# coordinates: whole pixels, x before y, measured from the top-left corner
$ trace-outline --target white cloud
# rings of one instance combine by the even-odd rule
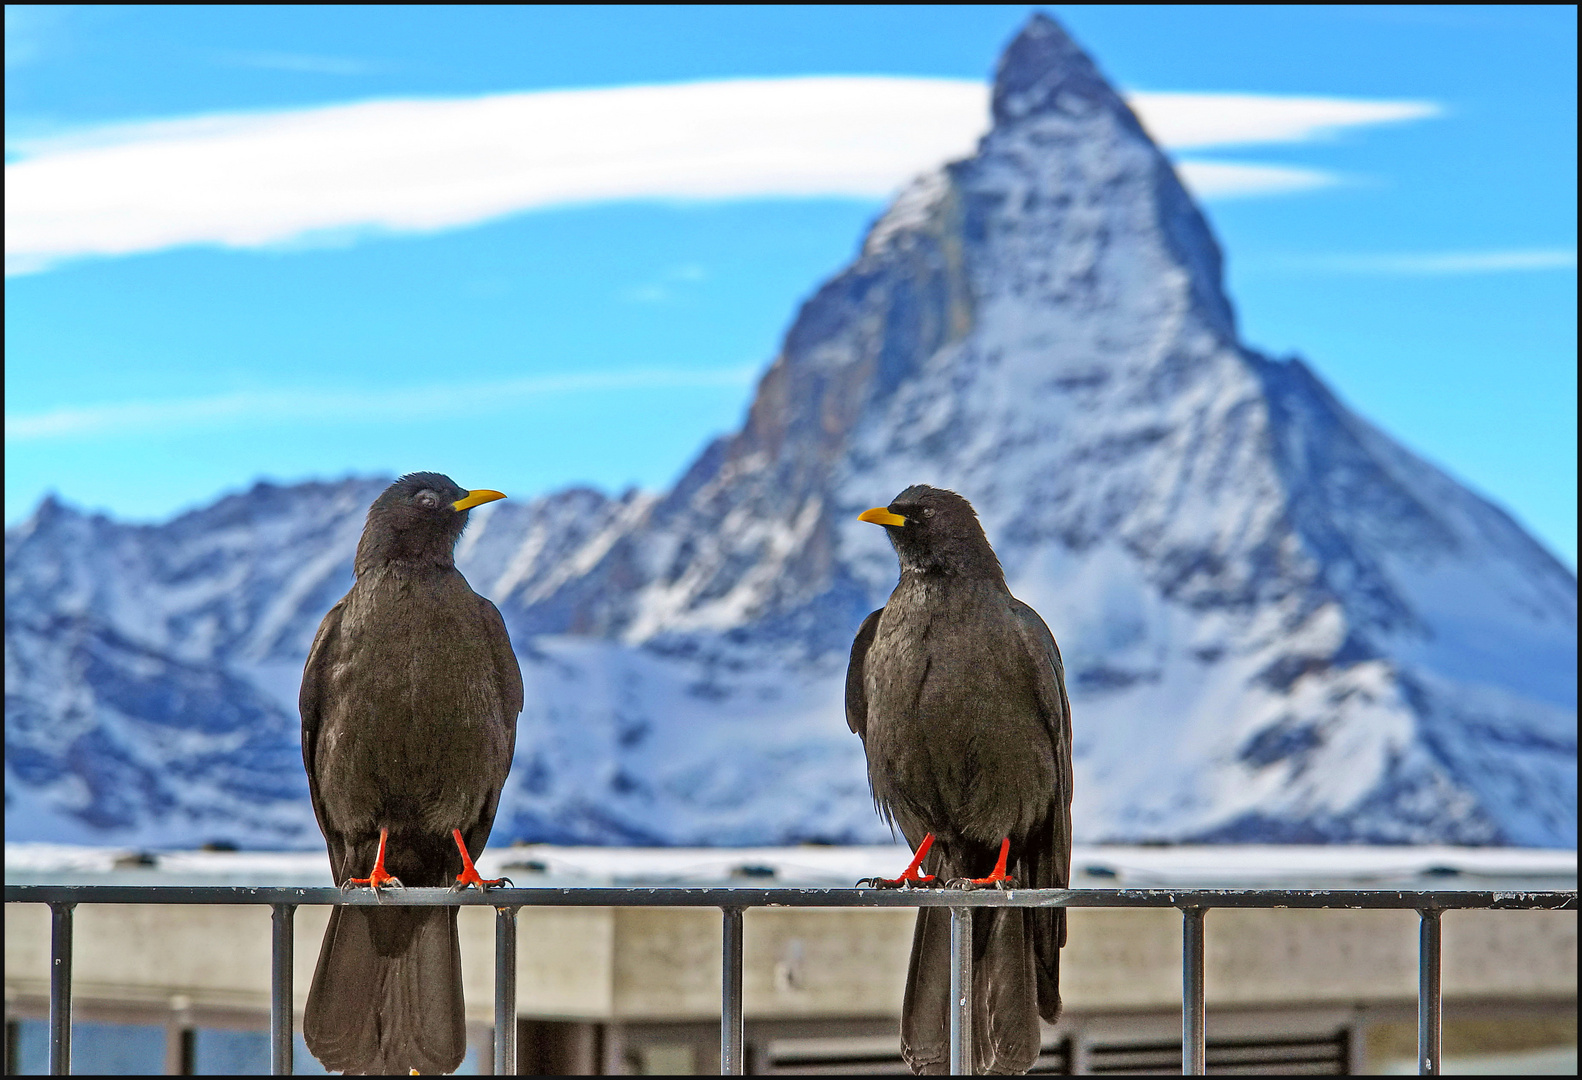
[[[732,369],[699,371],[655,369],[533,377],[484,383],[420,387],[379,392],[258,391],[189,399],[119,403],[65,408],[30,414],[5,416],[5,441],[16,442],[61,438],[186,430],[216,426],[332,419],[342,422],[433,416],[436,411],[465,409],[470,416],[509,408],[535,398],[559,394],[673,388],[748,387],[759,372],[750,366]]]
[[[1347,254],[1302,256],[1280,261],[1279,265],[1284,268],[1348,274],[1394,276],[1447,276],[1577,269],[1577,251],[1567,248],[1446,252]]]
[[[1366,100],[1222,93],[1160,93],[1138,92],[1128,95],[1128,101],[1149,133],[1162,145],[1178,149],[1236,145],[1301,142],[1333,136],[1345,128],[1425,119],[1441,114],[1440,106],[1429,102]]]
[[[885,197],[918,172],[969,153],[987,125],[988,86],[963,80],[828,76],[505,94],[453,99],[386,100],[286,111],[220,115],[105,127],[65,136],[13,141],[8,148],[22,158],[6,166],[6,273],[32,273],[73,257],[129,254],[197,244],[247,248],[354,236],[367,231],[430,231],[463,226],[534,208],[612,200],[827,196]],[[1353,126],[1432,115],[1432,106],[1407,102],[1350,102],[1324,98],[1148,93],[1133,98],[1142,120],[1167,147],[1300,141]],[[1206,195],[1223,197],[1292,191],[1319,185],[1322,173],[1271,166],[1192,163],[1182,171]]]
[[[1193,160],[1182,160],[1177,163],[1177,172],[1183,182],[1199,197],[1208,199],[1290,194],[1332,185],[1339,182],[1339,178],[1332,173],[1295,167]]]

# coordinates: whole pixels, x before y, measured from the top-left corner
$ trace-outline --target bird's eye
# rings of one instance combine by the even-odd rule
[[[925,507],[921,512],[924,518],[931,518],[935,513],[934,509]]]
[[[425,491],[419,494],[415,500],[418,505],[429,509],[436,508],[439,504],[438,498],[433,492]]]

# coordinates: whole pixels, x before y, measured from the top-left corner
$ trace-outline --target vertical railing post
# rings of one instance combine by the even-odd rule
[[[972,1075],[974,1062],[973,1041],[973,1001],[972,908],[953,905],[950,909],[950,942],[949,1065],[951,1075]]]
[[[73,917],[74,903],[51,903],[52,923],[51,936],[50,1015],[49,1048],[48,1052],[49,1070],[52,1075],[69,1075],[71,1071],[72,979]]]
[[[724,907],[723,912],[722,966],[722,991],[720,1075],[744,1075],[743,954],[743,909],[739,907]]]
[[[516,1000],[517,978],[517,907],[500,906],[496,908],[495,993],[494,1053],[493,1073],[497,1075],[515,1075],[518,1069],[517,1052],[517,1017]]]
[[[270,1009],[271,1070],[273,1075],[291,1075],[293,1071],[294,1007],[294,915],[297,905],[286,903],[272,904],[271,1004]]]
[[[1183,923],[1182,1075],[1206,1075],[1204,979],[1204,925],[1205,909],[1194,907],[1182,908]]]
[[[1441,993],[1441,911],[1437,909],[1420,909],[1420,916],[1418,1005],[1419,1009],[1418,1062],[1420,1075],[1439,1075],[1441,1071],[1442,998]]]

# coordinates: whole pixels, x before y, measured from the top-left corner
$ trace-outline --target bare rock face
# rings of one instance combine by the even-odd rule
[[[974,156],[916,179],[871,228],[855,261],[807,300],[758,388],[743,429],[706,447],[672,492],[611,498],[581,489],[479,511],[457,554],[468,579],[505,612],[529,683],[516,763],[496,829],[500,835],[583,842],[735,843],[878,839],[857,741],[844,729],[839,686],[851,634],[894,584],[896,563],[881,533],[854,516],[917,481],[960,490],[978,509],[1015,593],[1042,611],[1066,653],[1076,732],[1078,839],[1448,842],[1575,846],[1576,579],[1505,514],[1347,410],[1299,360],[1270,361],[1239,344],[1214,237],[1168,162],[1088,58],[1051,19],[1035,16],[1001,58],[993,97],[994,125]],[[384,480],[255,489],[159,527],[126,527],[49,503],[7,537],[7,794],[9,838],[118,837],[176,844],[220,832],[259,844],[313,841],[293,749],[295,680],[319,617],[346,587],[363,511]],[[202,790],[175,784],[172,774],[204,761]]]

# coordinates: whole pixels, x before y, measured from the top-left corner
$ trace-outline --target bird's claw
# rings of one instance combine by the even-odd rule
[[[450,887],[450,891],[458,893],[465,890],[469,885],[475,885],[483,891],[487,891],[491,888],[514,887],[514,883],[509,877],[503,877],[496,879],[483,879],[475,873],[470,876],[465,873],[457,875],[455,882]]]
[[[886,879],[878,877],[869,877],[858,880],[854,886],[858,888],[869,887],[883,889],[899,889],[906,886],[907,882],[897,879]]]
[[[878,877],[871,877],[858,880],[854,886],[859,888],[868,887],[883,889],[899,889],[928,888],[939,887],[935,875],[918,875],[918,876],[889,879]]]
[[[955,878],[947,882],[945,887],[965,891],[975,891],[979,889],[992,886],[1002,891],[1009,891],[1015,887],[1014,879],[1008,876],[979,879]]]
[[[356,888],[365,886],[371,889],[377,902],[383,902],[383,894],[380,889],[397,889],[404,890],[405,886],[399,879],[393,876],[386,876],[378,878],[361,879],[349,878],[340,884],[340,888],[344,893]]]
[[[348,891],[354,888],[366,886],[376,891],[380,888],[389,887],[405,889],[404,885],[399,879],[391,875],[377,879],[364,879],[348,878],[339,885],[341,890]]]

